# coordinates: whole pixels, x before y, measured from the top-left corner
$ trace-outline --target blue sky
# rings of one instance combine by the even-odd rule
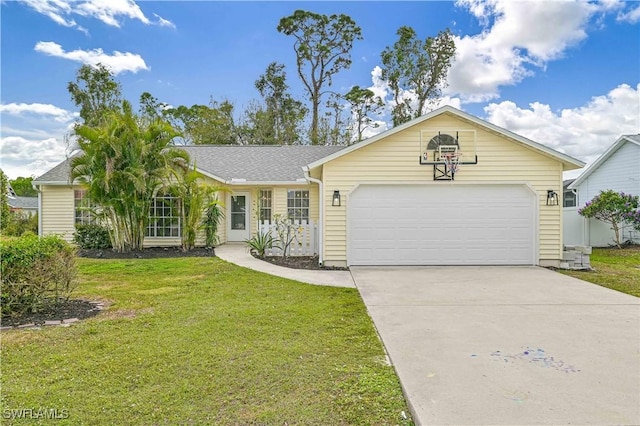
[[[590,163],[622,134],[640,132],[640,3],[609,0],[603,2],[472,0],[453,2],[194,2],[111,0],[28,0],[0,2],[1,36],[1,167],[10,177],[40,175],[67,156],[66,134],[77,114],[66,88],[82,63],[109,63],[122,85],[124,96],[135,103],[144,90],[172,105],[206,104],[212,99],[232,101],[239,112],[258,96],[253,83],[272,60],[286,64],[292,93],[301,99],[305,95],[296,75],[292,40],[276,31],[279,19],[300,8],[321,13],[344,13],[350,15],[362,29],[364,40],[355,43],[352,53],[353,66],[334,77],[333,90],[344,93],[353,85],[368,87],[387,100],[387,108],[391,108],[388,87],[379,74],[380,52],[396,40],[396,30],[403,25],[412,26],[422,39],[448,27],[456,37],[457,57],[449,73],[449,84],[443,102]],[[388,127],[389,114],[380,117],[380,131]]]

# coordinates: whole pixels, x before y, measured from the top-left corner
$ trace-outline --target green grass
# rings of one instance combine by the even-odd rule
[[[625,248],[594,248],[590,258],[593,271],[571,271],[561,270],[562,273],[609,288],[635,296],[640,298],[640,246],[632,246]]]
[[[409,424],[400,415],[408,412],[395,371],[384,363],[384,351],[357,290],[308,285],[243,269],[211,257],[143,260],[79,260],[81,283],[77,291],[78,296],[111,302],[107,312],[69,327],[49,327],[38,330],[11,330],[2,334],[2,410],[33,408],[67,410],[69,418],[55,424],[195,424],[296,424],[357,425]]]

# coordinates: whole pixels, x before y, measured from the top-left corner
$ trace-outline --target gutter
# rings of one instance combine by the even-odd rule
[[[303,168],[305,179],[309,182],[317,183],[319,186],[319,213],[318,236],[318,241],[319,251],[318,255],[319,259],[319,264],[323,265],[323,253],[324,249],[323,244],[323,234],[324,212],[324,197],[323,182],[318,179],[310,177],[308,165]]]

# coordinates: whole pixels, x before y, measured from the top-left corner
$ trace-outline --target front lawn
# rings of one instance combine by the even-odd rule
[[[616,248],[594,248],[590,258],[593,271],[573,271],[561,270],[562,273],[609,288],[635,296],[640,298],[640,245],[636,245],[620,249]]]
[[[386,365],[383,349],[357,290],[307,285],[237,267],[215,258],[184,258],[176,259],[97,260],[79,259],[81,284],[75,293],[87,298],[112,302],[108,310],[100,315],[70,326],[4,332],[2,338],[2,408],[5,419],[12,410],[55,410],[69,416],[55,424],[294,424],[357,425],[408,424],[401,415],[408,412],[394,368]]]

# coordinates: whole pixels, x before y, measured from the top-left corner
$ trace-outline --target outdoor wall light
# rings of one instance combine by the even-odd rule
[[[341,206],[341,201],[340,194],[339,190],[334,190],[332,200],[332,206]]]
[[[559,205],[559,200],[558,195],[555,191],[551,190],[547,190],[547,197],[546,204],[549,206],[554,206]]]

